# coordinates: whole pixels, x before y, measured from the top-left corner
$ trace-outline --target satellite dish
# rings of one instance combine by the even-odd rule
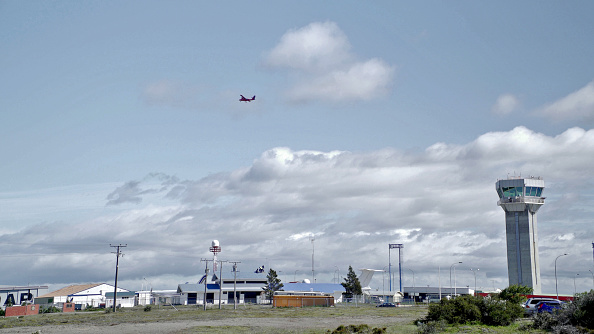
[[[303,279],[302,283],[309,284],[311,283],[309,279]]]
[[[212,243],[212,247],[218,247],[219,245],[219,241],[217,240],[213,240]]]

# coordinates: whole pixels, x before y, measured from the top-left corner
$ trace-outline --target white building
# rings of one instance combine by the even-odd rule
[[[60,305],[66,302],[71,302],[75,304],[80,304],[84,307],[87,305],[95,307],[99,307],[106,306],[106,293],[111,292],[113,296],[114,286],[106,283],[94,283],[96,284],[73,285],[45,294],[35,298],[35,304],[47,304]],[[131,292],[126,289],[118,288],[118,293],[123,292]]]
[[[146,290],[142,291],[136,291],[138,305],[178,305],[182,304],[181,302],[180,293],[177,292],[177,290]]]
[[[235,288],[236,294],[236,299],[238,304],[249,303],[260,303],[269,302],[265,300],[263,288],[266,284],[267,280],[267,274],[263,272],[237,272],[235,278],[233,272],[222,273],[222,290],[217,276],[213,275],[207,278],[206,295],[205,294],[205,284],[179,284],[177,291],[180,295],[180,303],[184,305],[203,304],[205,299],[207,303],[218,304],[220,299],[220,304],[233,304],[234,300],[233,293]]]

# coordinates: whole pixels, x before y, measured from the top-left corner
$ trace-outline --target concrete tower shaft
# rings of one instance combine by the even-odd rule
[[[538,246],[537,221],[536,213],[544,203],[545,197],[542,197],[545,182],[539,177],[522,178],[518,177],[512,177],[505,180],[497,180],[496,187],[499,197],[498,205],[504,210],[506,219],[506,236],[509,285],[518,284],[532,287],[535,294],[541,294],[541,285]]]

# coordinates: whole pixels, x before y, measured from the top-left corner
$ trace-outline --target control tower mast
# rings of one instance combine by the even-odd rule
[[[544,188],[544,180],[540,177],[531,176],[527,178],[513,176],[496,182],[496,189],[499,196],[498,205],[505,211],[506,225],[507,257],[509,285],[522,285],[532,287],[535,294],[541,294],[541,285],[538,246],[537,223],[536,214],[546,198],[541,196]]]

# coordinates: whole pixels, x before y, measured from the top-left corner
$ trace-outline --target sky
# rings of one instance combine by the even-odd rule
[[[543,293],[555,293],[555,263],[560,294],[593,289],[594,143],[594,3],[590,1],[417,1],[249,1],[0,1],[0,175],[0,285],[46,284],[52,289],[78,283],[113,282],[116,257],[110,245],[127,245],[119,262],[119,286],[128,289],[176,289],[178,284],[200,280],[212,240],[220,240],[220,260],[240,261],[239,270],[252,271],[261,265],[277,270],[282,281],[307,279],[330,283],[346,275],[348,267],[387,270],[397,268],[397,250],[389,251],[388,244],[402,243],[403,286],[448,286],[453,263],[457,285],[489,290],[508,286],[504,212],[497,204],[496,181],[511,176],[541,176],[545,181],[545,203],[537,215]],[[371,288],[388,288],[388,275],[376,273]],[[239,102],[241,94],[256,101]]]

